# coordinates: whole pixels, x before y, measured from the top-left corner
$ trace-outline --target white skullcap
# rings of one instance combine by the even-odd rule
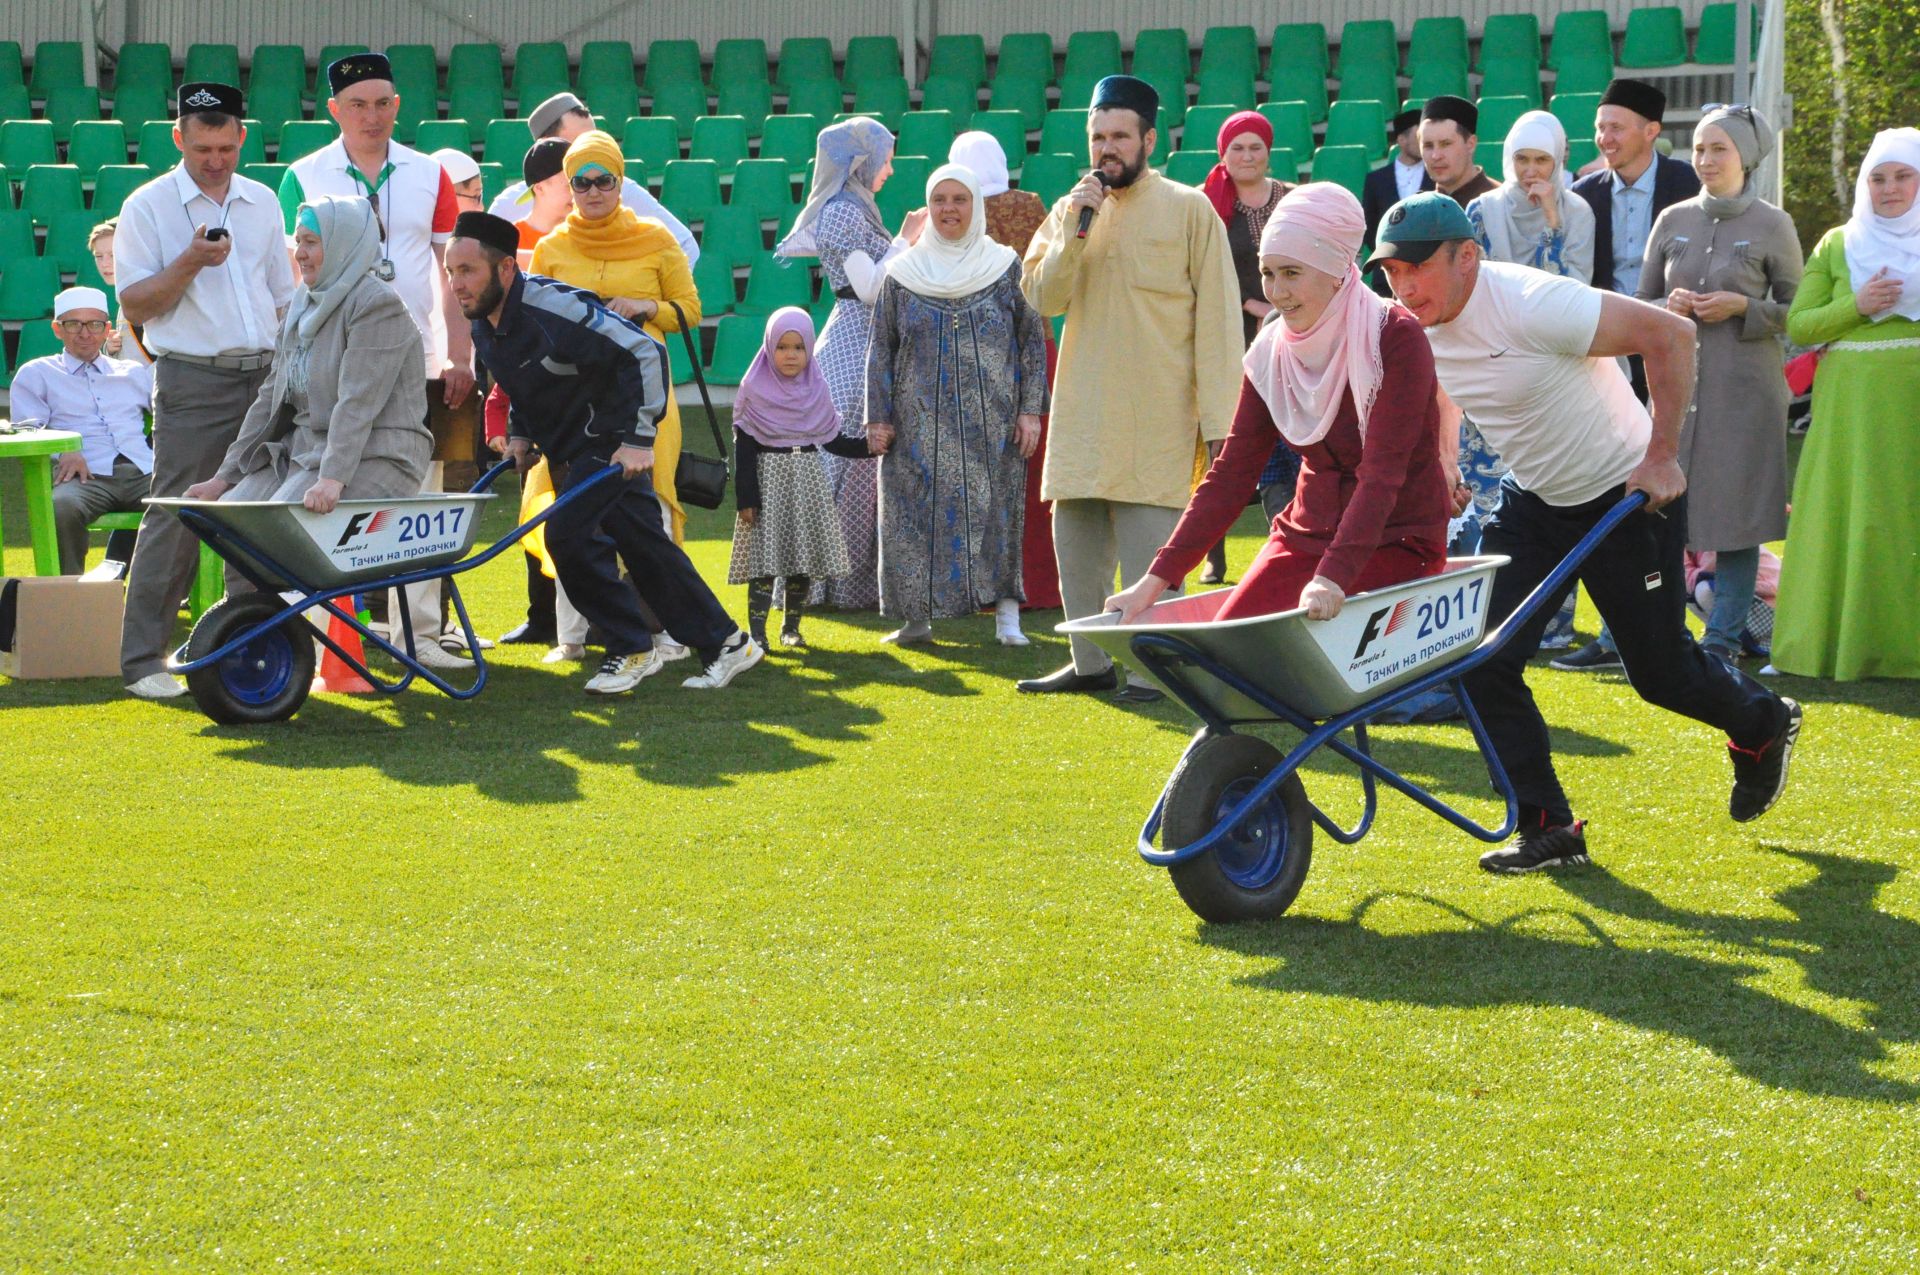
[[[57,319],[77,310],[90,309],[106,312],[108,308],[108,298],[100,289],[84,286],[76,286],[60,292],[54,299],[54,315]]]
[[[446,148],[432,152],[431,157],[443,170],[450,181],[456,185],[480,176],[480,168],[470,153],[452,148]]]

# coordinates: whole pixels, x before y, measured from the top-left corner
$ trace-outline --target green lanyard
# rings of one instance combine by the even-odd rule
[[[369,183],[361,171],[350,161],[348,167],[349,174],[357,184],[366,190],[368,199],[373,202],[382,188],[395,170],[395,165],[389,160],[382,169],[377,179]]]

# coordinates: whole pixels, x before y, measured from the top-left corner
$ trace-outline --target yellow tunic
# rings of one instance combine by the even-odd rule
[[[1111,192],[1084,241],[1075,237],[1079,213],[1061,197],[1025,253],[1022,288],[1030,303],[1046,317],[1064,314],[1042,484],[1043,499],[1100,499],[1183,509],[1191,493],[1197,448],[1226,438],[1240,390],[1243,340],[1239,290],[1224,225],[1205,195],[1146,170],[1132,187]]]
[[[680,329],[678,318],[665,301],[678,302],[691,325],[697,325],[701,317],[700,301],[685,254],[661,226],[666,242],[657,250],[629,260],[605,260],[587,255],[571,237],[565,223],[540,239],[533,250],[530,271],[591,292],[606,300],[621,297],[659,301],[659,312],[643,326],[663,343]],[[682,436],[677,403],[669,385],[664,413],[657,425],[652,483],[671,511],[674,540],[683,540],[685,517],[673,485]]]

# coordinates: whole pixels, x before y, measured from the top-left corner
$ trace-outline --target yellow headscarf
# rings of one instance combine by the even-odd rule
[[[569,239],[585,256],[604,261],[638,260],[678,244],[670,231],[657,220],[640,217],[622,203],[610,215],[589,221],[576,210],[552,233]],[[624,179],[624,158],[615,139],[604,131],[590,129],[572,142],[563,160],[563,170],[570,180],[585,169],[596,167],[613,175],[617,182]]]

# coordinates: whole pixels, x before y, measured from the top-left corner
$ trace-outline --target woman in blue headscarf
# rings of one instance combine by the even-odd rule
[[[837,304],[818,338],[815,357],[826,379],[845,436],[864,437],[867,358],[874,309],[889,261],[912,243],[925,219],[924,210],[910,214],[899,238],[888,234],[874,197],[891,173],[894,138],[878,121],[861,117],[830,126],[819,133],[811,194],[789,235],[775,249],[780,257],[818,256]],[[824,602],[846,609],[875,610],[879,601],[877,543],[878,461],[824,455],[852,568],[825,588]]]

